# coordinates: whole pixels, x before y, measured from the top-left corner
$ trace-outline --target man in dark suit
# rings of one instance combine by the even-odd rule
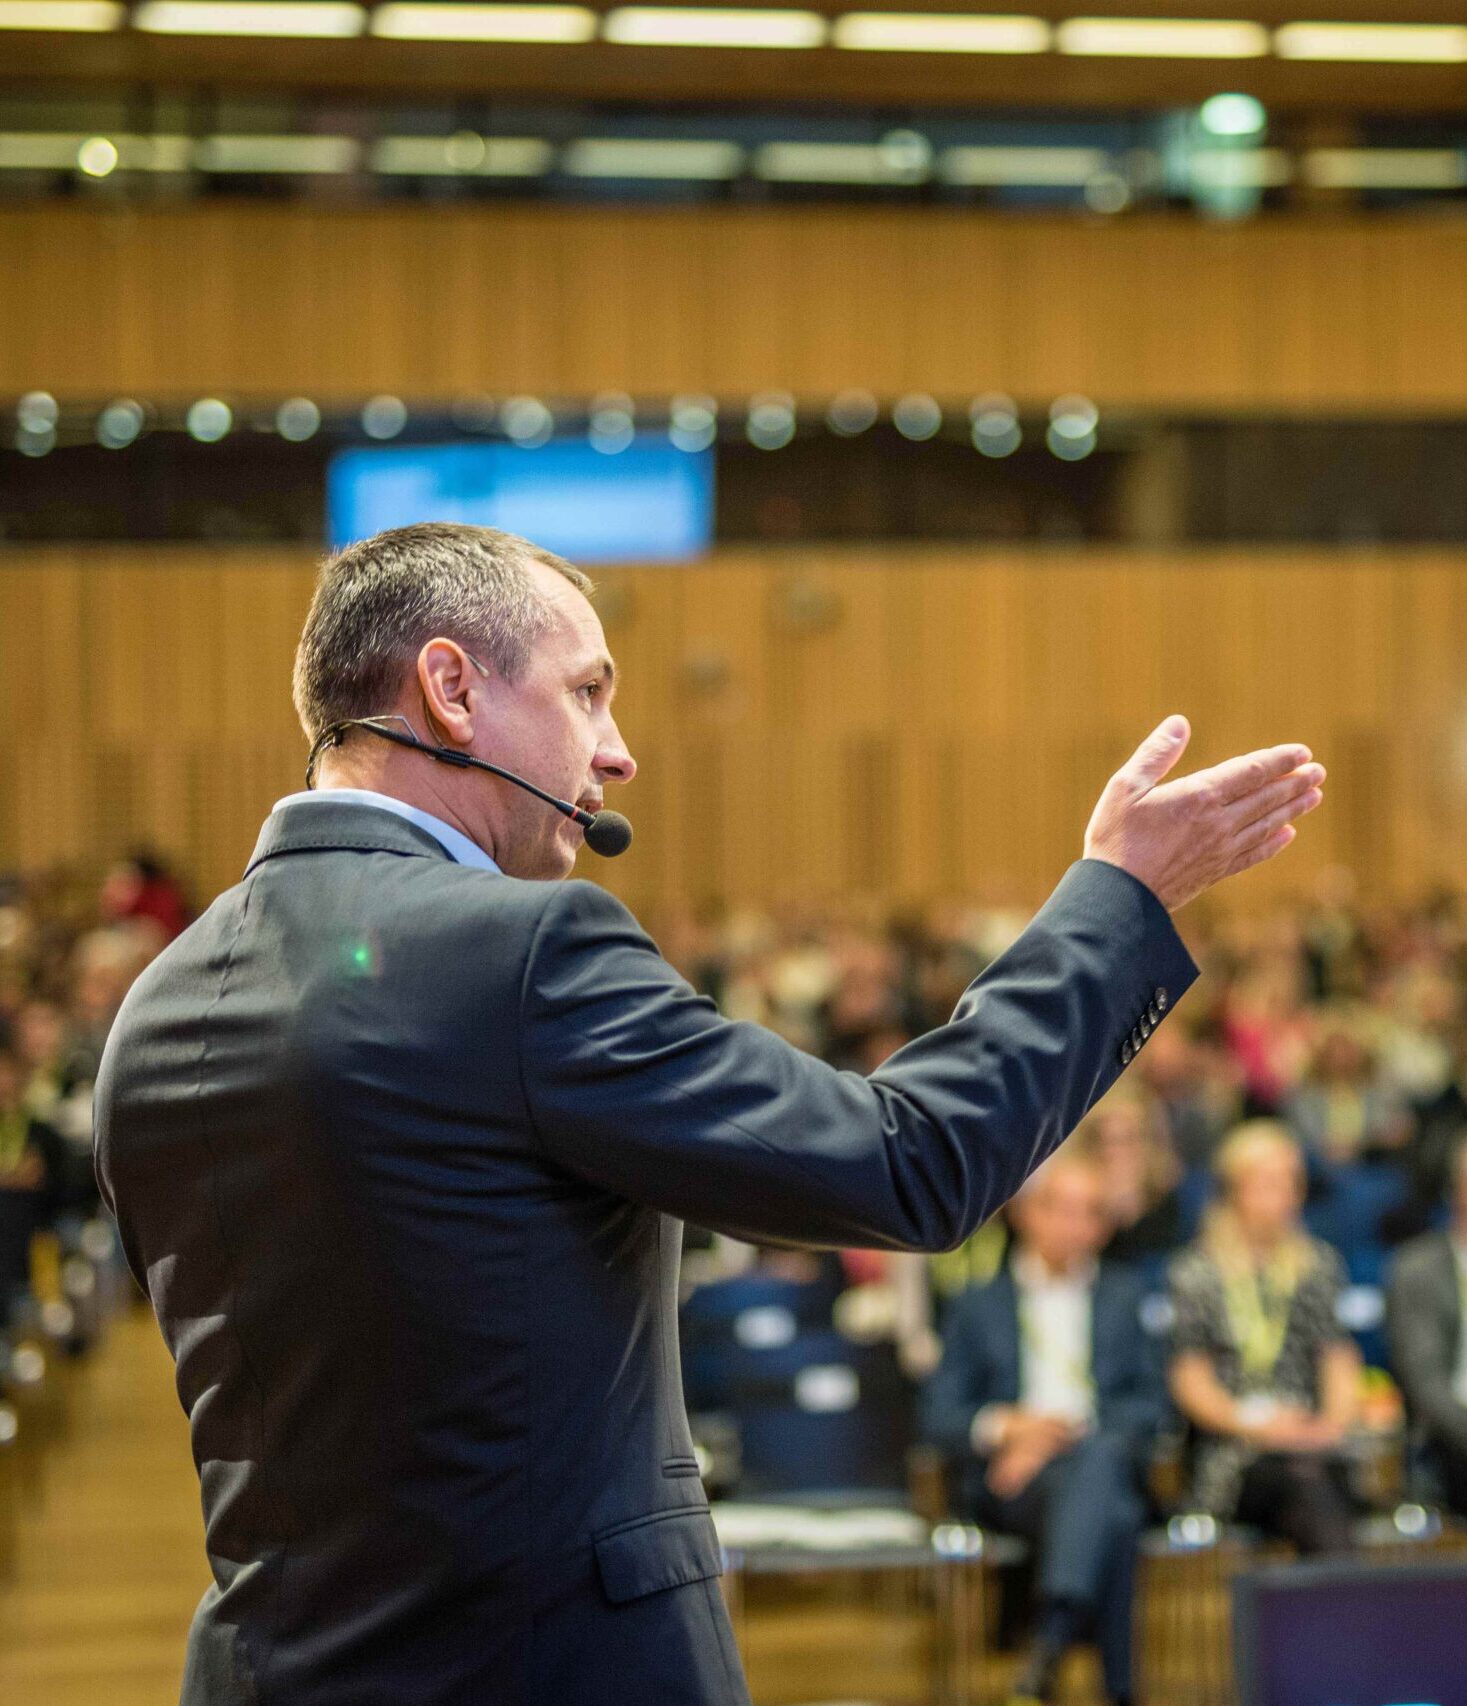
[[[971,988],[948,1026],[901,1051],[869,1079],[836,1072],[756,1027],[725,1022],[671,970],[622,905],[588,882],[565,883],[583,831],[515,785],[461,766],[464,756],[502,765],[590,811],[635,769],[609,708],[615,672],[579,571],[520,540],[484,529],[429,524],[355,545],[324,567],[296,659],[295,702],[321,765],[322,789],[279,804],[244,873],[137,981],[113,1030],[96,1096],[99,1175],[174,1356],[200,1474],[214,1581],[196,1614],[183,1684],[186,1706],[630,1706],[708,1706],[747,1699],[716,1579],[721,1565],[679,1392],[675,1306],[680,1217],[754,1241],[928,1249],[955,1244],[1011,1194],[1117,1076],[1195,976],[1167,909],[1285,846],[1324,779],[1304,748],[1284,746],[1160,787],[1187,740],[1181,718],[1164,724],[1108,786],[1087,832],[1087,850],[1021,940]]]
[[[1467,1310],[1467,1142],[1459,1140],[1449,1169],[1452,1183],[1452,1222],[1447,1230],[1424,1234],[1401,1248],[1393,1266],[1387,1287],[1387,1327],[1392,1365],[1405,1398],[1415,1444],[1453,1510],[1467,1516]]]
[[[1092,1161],[1062,1151],[1030,1179],[1010,1208],[1017,1238],[1008,1266],[985,1286],[971,1288],[954,1301],[943,1328],[943,1358],[924,1395],[925,1431],[960,1466],[961,1494],[967,1514],[980,1523],[1036,1543],[1038,1606],[1036,1648],[1016,1689],[1016,1700],[1046,1700],[1065,1650],[1094,1623],[1101,1648],[1107,1691],[1114,1702],[1130,1702],[1132,1598],[1136,1541],[1145,1515],[1139,1483],[1166,1406],[1159,1360],[1139,1317],[1143,1288],[1129,1269],[1097,1262],[1107,1236],[1102,1180]]]

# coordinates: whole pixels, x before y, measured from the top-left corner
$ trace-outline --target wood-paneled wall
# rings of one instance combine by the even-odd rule
[[[696,388],[734,399],[771,386],[814,398],[859,385],[889,397],[914,388],[946,396],[999,387],[1033,403],[1079,388],[1105,405],[1331,411],[1457,410],[1467,406],[1467,217],[1276,217],[1228,227],[1178,215],[1106,221],[913,208],[650,209],[493,206],[404,208],[205,203],[168,209],[17,206],[0,209],[0,394],[39,386],[76,397],[310,394],[326,400],[393,391],[411,399],[518,390],[579,396],[609,387],[649,396]]]
[[[1133,554],[874,549],[722,554],[700,567],[628,569],[602,575],[600,600],[610,641],[626,675],[620,717],[642,772],[618,800],[637,823],[635,848],[617,865],[584,862],[639,908],[677,899],[872,896],[889,901],[964,893],[1038,899],[1077,852],[1086,817],[1107,775],[1159,717],[1180,708],[1193,717],[1198,763],[1279,738],[1308,740],[1332,768],[1329,802],[1287,859],[1247,879],[1258,894],[1301,885],[1324,864],[1345,861],[1380,891],[1409,892],[1442,878],[1467,882],[1467,556],[1438,553]],[[16,551],[0,558],[0,865],[108,855],[145,838],[183,860],[208,894],[236,879],[271,801],[298,786],[305,748],[288,701],[291,656],[313,577],[306,553],[136,549]]]

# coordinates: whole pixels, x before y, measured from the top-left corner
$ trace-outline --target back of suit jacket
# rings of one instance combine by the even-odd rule
[[[463,1706],[742,1702],[746,1697],[716,1581],[720,1563],[681,1400],[675,1313],[681,1215],[743,1237],[922,1249],[954,1244],[1011,1192],[1114,1079],[1139,1015],[1169,1006],[1196,974],[1161,908],[1143,887],[1107,865],[1076,865],[1027,935],[968,994],[950,1026],[902,1052],[870,1080],[834,1072],[755,1027],[726,1023],[666,965],[623,907],[589,883],[533,884],[456,864],[429,834],[369,805],[312,802],[273,814],[246,874],[137,981],[113,1029],[96,1094],[98,1173],[173,1354],[201,1482],[213,1581],[194,1622],[183,1690],[186,1706]]]

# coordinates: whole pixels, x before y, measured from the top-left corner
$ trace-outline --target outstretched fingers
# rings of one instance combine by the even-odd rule
[[[1323,766],[1317,763],[1308,763],[1287,775],[1241,797],[1225,809],[1228,817],[1240,832],[1262,823],[1276,811],[1316,796],[1306,809],[1312,809],[1322,798],[1322,788],[1327,774]]]
[[[1311,761],[1312,753],[1308,747],[1296,742],[1264,749],[1226,761],[1199,775],[1219,803],[1226,805],[1246,798],[1275,781],[1286,777]]]
[[[1237,834],[1238,843],[1244,847],[1252,847],[1265,840],[1293,821],[1317,808],[1323,797],[1322,788],[1311,787],[1282,803],[1253,822],[1240,828]]]

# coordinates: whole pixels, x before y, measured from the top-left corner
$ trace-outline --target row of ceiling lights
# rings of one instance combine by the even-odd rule
[[[141,0],[129,10],[122,0],[0,0],[0,28],[111,31],[129,21],[135,30],[161,34],[347,38],[367,33],[397,40],[581,43],[596,39],[623,45],[799,50],[830,46],[847,50],[1011,54],[1059,53],[1102,56],[1235,59],[1275,56],[1289,60],[1467,64],[1467,25],[1295,22],[1273,29],[1249,19],[1074,18],[1058,23],[1027,15],[853,11],[831,18],[807,9],[620,5],[604,13],[582,5],[385,2],[370,8],[353,0]]]
[[[554,409],[540,398],[522,394],[499,402],[487,397],[456,404],[452,419],[462,431],[499,434],[527,450],[541,447],[557,434]],[[1004,393],[978,395],[966,407],[967,431],[975,450],[999,460],[1020,449],[1024,435],[1017,403]],[[1044,439],[1051,453],[1063,461],[1080,461],[1096,450],[1100,412],[1090,398],[1068,393],[1050,404]],[[679,395],[653,413],[676,448],[689,452],[707,450],[718,436],[720,405],[712,396]],[[791,394],[772,390],[752,397],[743,408],[743,435],[757,448],[777,451],[796,437],[799,407]],[[593,398],[584,413],[589,444],[604,454],[615,455],[633,444],[637,430],[637,404],[625,393],[607,392]],[[43,456],[57,446],[64,412],[54,395],[34,390],[21,397],[15,408],[14,447],[29,456]],[[135,399],[119,397],[89,418],[90,434],[103,448],[121,450],[136,442],[149,424],[149,412]],[[888,414],[892,425],[906,439],[921,443],[939,436],[950,415],[930,393],[909,393],[894,401]],[[312,439],[324,424],[321,408],[312,400],[300,395],[284,400],[268,415],[253,415],[248,424],[297,443]],[[836,436],[852,439],[873,428],[881,418],[882,407],[873,393],[855,389],[838,393],[824,411],[825,426]],[[190,436],[201,443],[218,443],[238,425],[233,408],[220,397],[203,397],[188,406],[181,422]],[[382,394],[368,400],[357,417],[361,432],[378,443],[399,438],[410,422],[408,406],[396,395]]]
[[[197,139],[179,135],[86,136],[79,133],[0,133],[0,171],[74,171],[99,180],[117,172],[332,175],[367,169],[382,176],[529,179],[557,171],[576,179],[727,182],[747,171],[770,183],[913,186],[935,181],[957,188],[1041,187],[1085,189],[1098,211],[1121,211],[1136,191],[1155,187],[1165,176],[1162,158],[1149,149],[1130,150],[1118,161],[1104,148],[1080,146],[956,146],[936,151],[920,132],[892,131],[878,142],[770,142],[751,149],[729,139],[585,138],[560,147],[541,137],[487,137],[468,131],[448,137],[385,137],[367,145],[348,135],[227,135]],[[1312,148],[1294,158],[1282,148],[1203,147],[1189,151],[1184,166],[1189,183],[1211,187],[1281,187],[1297,180],[1317,190],[1458,190],[1467,187],[1467,152],[1461,149]],[[1260,135],[1266,119],[1251,96],[1220,96],[1203,108],[1203,132],[1234,141]],[[1217,102],[1219,116],[1209,128],[1206,111]]]

